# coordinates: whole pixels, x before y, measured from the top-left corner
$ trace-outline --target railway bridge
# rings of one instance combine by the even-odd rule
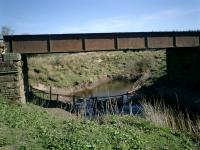
[[[27,62],[27,56],[35,54],[72,53],[86,52],[109,51],[146,50],[154,50],[161,49],[166,50],[167,62],[167,75],[169,83],[179,86],[190,86],[195,88],[199,88],[200,86],[200,31],[185,31],[181,32],[136,32],[114,33],[95,33],[73,34],[56,34],[34,35],[14,35],[4,36],[4,41],[6,45],[7,49],[7,53],[17,53],[21,54],[23,63],[23,67],[24,81],[25,91],[28,92],[28,78],[27,73],[28,69]],[[2,76],[0,73],[0,77]]]

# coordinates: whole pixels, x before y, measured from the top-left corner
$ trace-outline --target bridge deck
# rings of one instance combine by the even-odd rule
[[[125,50],[156,49],[168,48],[181,47],[200,47],[200,31],[187,31],[189,32],[183,31],[185,32],[137,32],[115,33],[96,33],[74,34],[58,34],[36,35],[16,35],[4,36],[4,40],[6,43],[9,52],[15,52],[25,54],[34,54],[32,53],[38,54],[43,53],[76,52],[93,51]]]

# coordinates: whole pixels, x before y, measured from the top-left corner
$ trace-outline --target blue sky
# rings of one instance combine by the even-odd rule
[[[150,31],[160,31],[183,30],[200,30],[200,0],[0,0],[0,27],[4,26],[8,26],[13,29],[15,34],[38,34],[61,33],[76,33],[99,32],[127,32]]]

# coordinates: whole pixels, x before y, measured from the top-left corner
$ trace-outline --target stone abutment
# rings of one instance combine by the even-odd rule
[[[25,95],[24,83],[22,67],[23,65],[21,58],[21,55],[16,53],[5,53],[2,60],[2,56],[0,56],[1,57],[0,62],[0,95],[6,98],[7,100],[19,103],[24,103],[26,102]]]

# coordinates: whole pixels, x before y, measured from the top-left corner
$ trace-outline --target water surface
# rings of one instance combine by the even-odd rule
[[[118,95],[126,93],[128,91],[132,90],[133,82],[126,80],[113,80],[115,81],[110,81],[106,83],[104,83],[92,89],[87,89],[81,92],[75,93],[74,94],[78,96],[85,97],[94,97],[111,96]]]

